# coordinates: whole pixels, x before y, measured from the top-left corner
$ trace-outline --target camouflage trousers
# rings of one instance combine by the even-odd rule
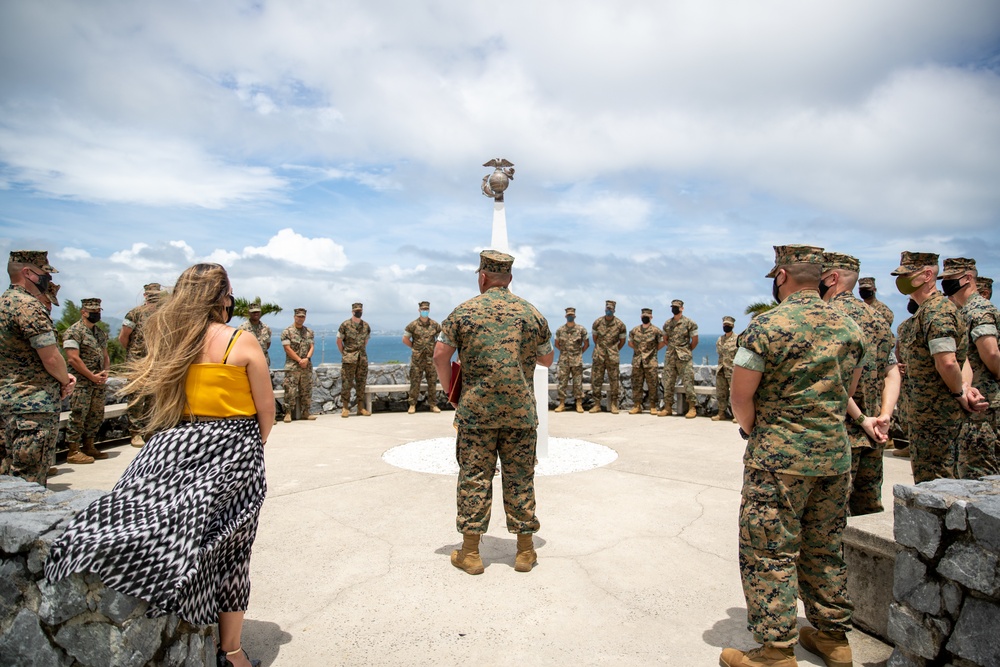
[[[592,394],[597,404],[601,401],[603,383],[606,374],[608,378],[609,388],[608,396],[609,402],[609,408],[612,403],[617,405],[619,397],[620,377],[619,358],[610,359],[604,355],[594,354],[591,377],[592,389]]]
[[[133,402],[134,396],[128,397],[127,419],[129,427],[130,435],[145,434],[148,420],[148,416],[152,406],[151,398],[147,397],[136,402]]]
[[[568,386],[571,380],[573,385],[573,396],[575,400],[582,400],[583,396],[583,368],[582,364],[575,365],[559,363],[558,368],[558,386],[557,390],[558,400],[560,404],[564,403],[566,398]]]
[[[672,406],[676,383],[679,377],[685,393],[688,408],[697,405],[694,384],[693,363],[691,359],[679,360],[668,352],[663,367],[662,381],[663,385],[665,406]]]
[[[759,643],[785,647],[794,646],[798,638],[796,597],[802,599],[807,619],[819,631],[850,631],[853,607],[847,592],[847,570],[842,548],[842,537],[846,522],[847,499],[850,486],[849,474],[813,477],[782,474],[745,467],[739,522],[739,559],[742,583],[748,611],[748,629]]]
[[[633,402],[636,407],[642,408],[643,404],[643,383],[647,386],[649,394],[649,399],[650,407],[654,409],[658,406],[659,369],[658,365],[642,366],[633,364],[631,382],[632,386]]]
[[[991,409],[985,412],[972,415],[964,422],[959,436],[957,468],[959,479],[977,479],[987,476],[1000,474],[1000,413],[999,409]]]
[[[534,476],[537,433],[536,429],[476,429],[459,426],[456,444],[456,456],[460,469],[457,486],[457,512],[456,527],[460,533],[486,534],[491,514],[493,481],[498,455],[501,463],[502,488],[507,530],[511,533],[533,533],[538,531],[540,525],[535,514]]]
[[[436,405],[436,401],[437,391],[436,386],[438,381],[437,374],[432,358],[429,357],[420,359],[412,358],[409,370],[409,378],[410,386],[408,400],[410,406],[415,406],[420,392],[421,377],[426,378],[427,388],[427,400],[429,404]]]
[[[313,379],[311,363],[305,369],[295,364],[291,367],[286,365],[283,381],[285,414],[290,414],[293,419],[300,419],[310,412]]]
[[[106,390],[105,386],[81,380],[77,385],[70,397],[71,413],[66,434],[66,443],[80,444],[86,440],[95,438],[103,422]]]
[[[909,427],[911,468],[915,484],[940,478],[958,478],[957,464],[958,442],[964,420],[944,424],[928,421],[919,421],[911,418]]]
[[[0,410],[0,429],[2,436],[0,443],[0,475],[11,475],[45,486],[47,482],[48,470],[54,457],[54,452],[58,433],[59,413],[12,413]]]
[[[848,507],[850,516],[857,516],[882,512],[884,508],[881,500],[883,479],[883,454],[884,448],[880,445],[872,447],[851,447],[851,487]]]
[[[360,404],[364,401],[364,393],[367,381],[368,369],[368,361],[366,360],[355,363],[342,365],[341,374],[342,387],[341,392],[342,408],[349,408],[350,404],[351,389],[354,388],[356,401]]]
[[[725,417],[725,412],[729,409],[730,387],[733,370],[730,368],[727,369],[720,365],[716,374],[716,397],[718,405],[718,414]]]

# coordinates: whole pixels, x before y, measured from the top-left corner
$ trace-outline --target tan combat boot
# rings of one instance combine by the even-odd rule
[[[697,412],[696,407],[693,405],[689,407],[689,408],[685,416],[686,419],[692,419],[697,417]]]
[[[141,448],[145,443],[145,442],[141,434],[136,433],[131,436],[131,447]]]
[[[411,405],[408,407],[407,414],[415,414],[415,407],[414,405]]]
[[[533,546],[532,534],[517,534],[517,549],[514,569],[518,572],[530,572],[532,568],[537,562],[537,554]]]
[[[565,410],[565,405],[563,402],[559,402],[561,403],[555,408],[554,412],[559,413],[564,412]]]
[[[583,405],[582,404],[582,400],[578,399],[575,403],[575,408],[576,412],[581,414],[584,413]]]
[[[371,416],[371,412],[367,410],[359,405],[357,411],[359,416]]]
[[[659,411],[655,414],[660,417],[666,417],[672,415],[672,410],[669,406],[665,406]]]
[[[711,421],[719,421],[723,420],[723,417],[721,413],[717,413],[719,414],[714,415],[711,417]]]
[[[596,414],[601,412],[601,407],[599,402],[598,402],[588,411],[591,413]]]
[[[283,418],[283,423],[291,423],[292,419],[291,413],[290,411],[286,411]]]
[[[441,409],[436,405],[431,403],[430,410],[433,413],[440,413]]]
[[[92,437],[84,440],[81,450],[83,454],[91,457],[96,460],[104,460],[110,456],[106,453],[102,452],[95,447],[94,440]]]
[[[474,534],[468,533],[463,535],[463,544],[461,550],[454,550],[451,555],[451,562],[455,567],[463,570],[467,573],[473,575],[482,574],[484,571],[484,566],[479,551],[479,547],[481,536],[480,534]]]
[[[820,656],[828,667],[852,667],[853,663],[851,648],[844,632],[832,632],[820,631],[808,626],[800,628],[799,640],[803,648],[816,655]]]
[[[66,462],[70,464],[90,464],[94,462],[95,459],[81,452],[77,443],[67,443],[68,451]]]
[[[794,656],[794,649],[790,647],[786,648],[778,648],[765,645],[746,652],[730,648],[724,649],[720,657],[720,662],[727,667],[797,667],[798,664]]]
[[[316,416],[306,412],[303,417],[303,419],[307,420],[312,421],[316,420],[318,418]]]
[[[610,405],[610,410],[611,414],[618,414],[619,410],[618,406],[616,402],[612,402]]]
[[[635,405],[629,412],[628,414],[632,415],[641,414],[642,412],[642,407],[639,405]]]
[[[341,416],[343,418],[348,418],[350,413],[349,412],[349,408],[345,407],[342,409]]]
[[[48,477],[52,477],[58,474],[59,472],[58,468],[53,466],[49,468],[47,475]]]

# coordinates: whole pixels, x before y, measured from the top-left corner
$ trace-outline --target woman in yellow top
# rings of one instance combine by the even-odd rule
[[[253,336],[243,336],[227,324],[232,315],[233,292],[225,269],[217,264],[198,264],[182,272],[172,293],[145,325],[148,355],[128,368],[129,384],[121,390],[137,404],[150,397],[149,431],[154,432],[112,491],[79,514],[52,547],[45,572],[52,582],[77,571],[97,574],[108,587],[149,602],[148,616],[172,613],[195,625],[219,624],[218,665],[242,667],[252,665],[241,647],[241,629],[249,598],[249,558],[266,489],[263,449],[274,420],[274,398],[264,354]]]

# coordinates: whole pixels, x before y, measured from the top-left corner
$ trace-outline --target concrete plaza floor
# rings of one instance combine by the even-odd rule
[[[495,484],[493,521],[481,547],[487,572],[473,577],[449,565],[449,554],[462,541],[455,529],[455,477],[394,468],[380,458],[386,450],[411,441],[453,436],[452,412],[357,416],[322,415],[315,421],[276,425],[266,448],[268,490],[252,560],[253,589],[244,634],[244,648],[266,666],[375,665],[716,665],[722,647],[752,648],[737,561],[737,514],[740,498],[743,444],[733,423],[648,415],[549,413],[551,436],[587,440],[613,448],[620,456],[607,466],[583,472],[535,478],[541,529],[535,539],[539,562],[530,574],[513,571],[515,537],[506,531],[499,484]],[[50,489],[111,488],[138,450],[125,444],[107,449],[112,457],[91,465],[60,465],[60,474],[49,481]],[[892,649],[857,630],[851,634],[856,665],[883,665]],[[886,456],[884,499],[891,512],[893,483],[912,483],[908,460]],[[801,665],[822,665],[823,661],[799,647],[795,650]]]

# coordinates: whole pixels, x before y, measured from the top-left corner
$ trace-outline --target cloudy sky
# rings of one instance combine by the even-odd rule
[[[504,3],[305,0],[239,2],[18,0],[0,4],[0,249],[48,248],[66,298],[103,297],[106,314],[119,317],[139,301],[143,282],[172,283],[183,268],[201,260],[219,261],[229,268],[237,294],[307,309],[312,323],[338,323],[359,299],[375,329],[401,329],[426,297],[438,319],[475,292],[476,253],[489,245],[493,203],[479,192],[485,160],[504,156],[517,166],[505,207],[515,262],[514,291],[533,301],[556,325],[570,304],[588,326],[610,297],[630,327],[646,305],[666,319],[671,298],[682,298],[703,332],[719,331],[722,314],[741,315],[747,304],[769,297],[772,244],[809,243],[858,256],[899,318],[906,306],[888,275],[905,249],[976,258],[982,275],[1000,276],[1000,3],[984,1],[867,0],[734,2],[722,0]],[[270,322],[284,327],[287,311]]]

